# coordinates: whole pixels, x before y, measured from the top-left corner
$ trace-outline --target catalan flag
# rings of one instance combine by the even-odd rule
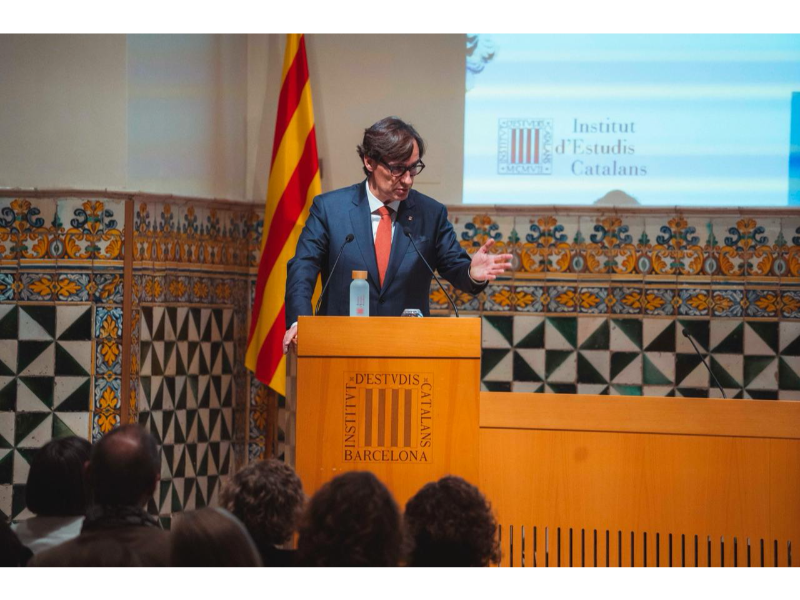
[[[258,379],[280,394],[285,396],[285,358],[282,352],[282,341],[286,330],[284,297],[286,280],[286,266],[294,251],[313,199],[321,190],[311,92],[304,37],[300,34],[289,34],[287,38],[266,202],[260,259],[249,340],[245,363]]]

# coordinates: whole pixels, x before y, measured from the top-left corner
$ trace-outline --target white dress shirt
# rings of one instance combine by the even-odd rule
[[[393,242],[394,226],[401,201],[394,201],[387,204],[381,201],[371,192],[368,181],[365,182],[367,195],[371,216],[371,220],[373,236],[373,243],[377,235],[378,226],[380,222],[381,217],[378,211],[382,206],[386,206],[392,209],[391,216],[392,227],[391,230],[392,240]]]

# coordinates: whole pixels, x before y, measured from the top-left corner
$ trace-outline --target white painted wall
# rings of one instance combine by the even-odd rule
[[[124,36],[0,36],[0,187],[114,189],[264,202],[280,82],[285,35]],[[417,179],[416,188],[449,204],[461,202],[464,93],[464,35],[316,35],[306,36],[324,191],[344,186],[363,178],[355,149],[368,125],[392,113],[413,123],[427,142],[426,169]]]
[[[126,189],[159,193],[245,200],[247,76],[247,37],[239,35],[129,35],[128,40],[128,162]]]
[[[36,35],[0,35],[0,187],[46,188],[73,187],[118,189],[125,186],[127,165],[127,98],[126,41],[124,36]]]

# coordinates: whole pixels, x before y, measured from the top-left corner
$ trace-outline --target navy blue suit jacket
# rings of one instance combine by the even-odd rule
[[[370,291],[370,316],[400,316],[405,308],[416,308],[429,316],[429,298],[432,276],[404,233],[403,227],[409,227],[417,247],[431,266],[443,277],[464,292],[479,293],[487,284],[475,285],[469,277],[470,257],[459,245],[444,205],[412,189],[406,199],[400,203],[395,220],[391,252],[383,287],[379,283],[370,212],[364,181],[358,184],[323,194],[315,198],[297,245],[295,255],[288,263],[285,303],[287,330],[300,316],[312,314],[311,300],[317,275],[321,272],[323,286],[328,281],[333,263],[347,235],[353,233],[355,240],[346,245],[322,303],[320,315],[349,315],[349,288],[354,270],[367,271]]]

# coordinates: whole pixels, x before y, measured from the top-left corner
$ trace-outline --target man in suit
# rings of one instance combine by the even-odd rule
[[[429,316],[429,295],[432,276],[409,240],[409,235],[432,268],[459,289],[475,294],[483,290],[488,283],[510,267],[511,254],[489,254],[494,241],[490,239],[471,258],[459,244],[444,205],[412,189],[414,179],[423,169],[424,142],[412,126],[395,117],[386,117],[367,129],[358,151],[367,180],[355,185],[323,194],[315,198],[297,245],[295,256],[288,262],[285,306],[287,331],[284,340],[284,353],[297,339],[297,317],[312,314],[311,300],[318,273],[322,273],[323,286],[330,281],[319,313],[327,315],[349,315],[349,288],[354,270],[367,271],[370,294],[369,314],[375,316],[399,316],[406,308],[416,308]],[[330,272],[341,248],[342,254],[334,273]]]

